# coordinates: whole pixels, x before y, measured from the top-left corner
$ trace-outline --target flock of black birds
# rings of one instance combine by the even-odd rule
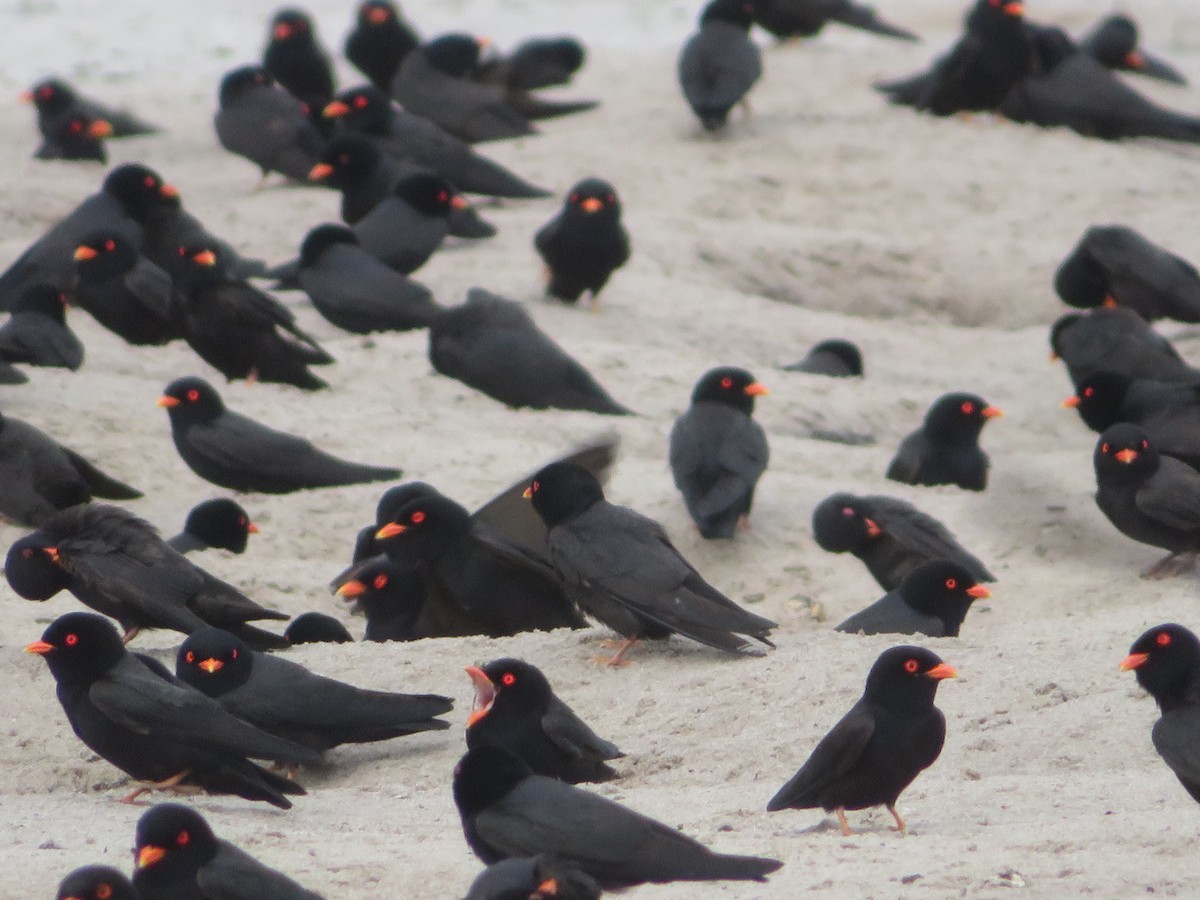
[[[573,38],[532,39],[504,57],[468,33],[421,40],[390,0],[364,0],[344,52],[369,83],[341,91],[308,15],[291,8],[275,14],[262,64],[236,68],[222,80],[214,125],[220,145],[270,174],[342,193],[341,222],[310,229],[293,260],[273,267],[242,255],[184,209],[178,193],[147,165],[124,164],[0,275],[0,383],[22,384],[22,364],[79,369],[85,354],[63,311],[73,305],[134,346],[182,340],[225,378],[326,389],[312,369],[335,361],[254,278],[305,292],[323,318],[349,333],[427,329],[432,367],[507,405],[632,416],[517,303],[476,287],[461,306],[445,308],[412,276],[450,237],[478,241],[496,233],[463,194],[522,200],[550,194],[490,159],[473,145],[538,133],[540,121],[589,111],[597,102],[550,99],[538,91],[567,83],[586,57]],[[0,515],[35,530],[10,545],[4,575],[18,596],[39,602],[66,590],[93,611],[63,614],[25,649],[46,659],[68,722],[84,745],[140,783],[126,801],[154,789],[228,794],[286,809],[304,792],[296,774],[335,747],[449,728],[450,697],[369,691],[318,675],[271,652],[309,641],[352,642],[338,618],[309,612],[278,634],[254,623],[286,620],[186,557],[213,547],[242,554],[257,526],[229,497],[199,504],[173,539],[113,503],[142,496],[31,424],[0,415]],[[623,666],[638,642],[679,636],[734,655],[765,652],[777,623],[742,608],[700,574],[655,520],[606,499],[603,486],[618,446],[607,437],[563,455],[473,512],[421,481],[390,487],[331,589],[365,616],[367,642],[583,628],[594,618],[623,639],[605,664]],[[648,882],[764,879],[783,864],[770,858],[719,855],[672,828],[574,785],[617,779],[622,752],[556,696],[544,672],[517,658],[466,667],[476,694],[452,788],[468,845],[487,866],[468,898],[587,898]],[[1051,347],[1065,362],[1076,393],[1066,401],[1099,436],[1094,458],[1098,506],[1122,534],[1170,552],[1147,577],[1186,571],[1200,554],[1200,376],[1150,324],[1160,318],[1200,322],[1200,272],[1127,227],[1092,227],[1058,269],[1054,287],[1073,311],[1052,325]],[[1111,73],[1121,69],[1183,84],[1182,75],[1139,49],[1132,21],[1113,16],[1077,43],[1057,28],[1029,23],[1018,0],[977,0],[966,17],[964,37],[926,73],[876,86],[894,102],[938,115],[982,111],[1102,138],[1145,137],[1197,141],[1200,121],[1152,105]],[[867,674],[864,692],[766,808],[824,808],[851,834],[846,812],[883,805],[903,832],[897,798],[939,756],[947,729],[934,694],[956,671],[928,649],[905,645],[884,650]],[[824,550],[858,556],[886,594],[836,627],[842,632],[954,637],[995,576],[938,521],[898,498],[833,493],[812,511],[812,536]],[[168,383],[161,396],[179,457],[202,479],[231,491],[274,494],[400,479],[400,469],[349,462],[228,408],[211,383],[189,375]],[[702,538],[730,540],[746,525],[770,449],[753,407],[767,389],[746,369],[717,366],[703,376],[671,431],[667,455],[675,484]],[[80,869],[63,879],[58,898],[310,898],[318,896],[219,838],[193,808],[164,802],[138,820],[133,880],[106,866]],[[831,21],[903,41],[917,37],[849,0],[712,0],[677,59],[681,91],[705,130],[720,130],[762,74],[761,52],[748,34],[755,23],[780,39],[813,35]],[[598,295],[631,254],[614,186],[588,177],[569,190],[560,213],[532,237],[547,267],[546,294],[568,304]],[[1180,625],[1150,628],[1122,663],[1162,708],[1153,744],[1199,802],[1200,640]],[[920,427],[902,441],[885,475],[896,482],[986,490],[989,461],[977,442],[984,424],[1002,412],[974,393],[950,392],[933,401]],[[105,161],[104,139],[155,134],[155,127],[49,79],[30,89],[42,138],[37,158]],[[824,340],[788,370],[835,377],[863,377],[863,355],[850,341]],[[173,669],[126,646],[144,628],[184,633]]]

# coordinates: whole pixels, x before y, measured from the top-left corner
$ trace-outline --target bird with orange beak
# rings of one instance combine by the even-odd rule
[[[613,185],[598,178],[588,178],[576,184],[569,192],[560,213],[536,233],[534,246],[545,263],[548,277],[546,293],[566,303],[575,303],[587,291],[594,303],[615,270],[625,265],[630,256],[630,239],[621,221],[621,205]]]
[[[973,393],[949,393],[938,398],[929,408],[921,428],[909,434],[901,443],[885,475],[891,480],[914,485],[930,485],[953,484],[966,490],[983,491],[986,487],[990,461],[978,444],[980,432],[987,422],[1003,415],[1003,411]]]

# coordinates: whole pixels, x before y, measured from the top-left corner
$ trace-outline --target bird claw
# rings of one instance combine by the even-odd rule
[[[1155,580],[1160,580],[1184,574],[1195,567],[1198,555],[1194,552],[1171,553],[1146,569],[1141,574],[1142,579]]]
[[[620,653],[611,656],[597,655],[592,657],[592,662],[609,667],[622,667],[631,665],[631,661],[622,657]]]

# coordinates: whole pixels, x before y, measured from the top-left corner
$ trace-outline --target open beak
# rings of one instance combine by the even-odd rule
[[[933,668],[924,674],[927,676],[936,680],[940,680],[952,678],[956,678],[958,673],[953,667],[943,662]]]
[[[489,713],[496,696],[495,686],[488,676],[479,668],[475,666],[465,666],[464,670],[470,678],[475,690],[475,695],[471,712],[467,721],[468,729]]]
[[[998,407],[989,405],[989,406],[984,407],[981,413],[983,417],[988,418],[1002,417],[1004,414],[1003,410]]]
[[[387,539],[402,534],[407,530],[407,526],[394,522],[386,524],[375,533],[375,538],[379,540]]]
[[[864,522],[866,526],[868,537],[876,537],[882,534],[883,532],[882,528],[874,521],[868,518],[864,518]]]
[[[991,591],[982,585],[977,584],[966,591],[968,595],[976,599],[985,599],[991,597]]]
[[[362,581],[352,580],[343,584],[336,590],[335,594],[348,600],[351,600],[360,596],[368,590],[366,586]]]
[[[163,859],[166,854],[166,850],[160,847],[150,845],[146,845],[138,850],[136,860],[136,868],[140,869],[144,869],[157,863]]]
[[[1074,408],[1078,407],[1081,401],[1081,398],[1077,396],[1070,396],[1062,401],[1061,407],[1065,409]]]
[[[198,663],[198,667],[210,674],[214,674],[225,666],[223,661],[215,658],[209,658]]]
[[[195,254],[192,258],[193,262],[208,267],[216,266],[216,256],[214,252],[210,250],[205,250]]]
[[[764,396],[769,395],[770,391],[766,386],[757,381],[750,384],[744,388],[744,394],[751,396]]]
[[[1149,658],[1149,654],[1145,653],[1131,653],[1120,662],[1119,667],[1119,671],[1128,671],[1137,669],[1146,663]]]
[[[1011,0],[1001,7],[1003,12],[1009,16],[1018,17],[1022,16],[1025,11],[1024,4],[1015,0]]]
[[[1117,452],[1114,457],[1120,462],[1124,464],[1130,464],[1136,460],[1138,456],[1138,451],[1127,448]]]
[[[32,653],[40,655],[45,655],[53,652],[56,648],[51,644],[42,640],[38,640],[27,645],[23,650],[27,653]]]
[[[349,113],[350,109],[349,105],[341,101],[334,100],[327,104],[322,111],[322,116],[328,118],[334,118],[343,116]]]
[[[326,163],[318,163],[312,167],[307,177],[309,181],[320,181],[330,176],[335,170],[333,166]]]
[[[97,139],[105,138],[111,135],[113,131],[112,125],[104,119],[94,120],[87,130],[88,136]]]
[[[73,259],[78,262],[94,259],[98,256],[98,252],[92,248],[85,245],[77,247],[73,255]]]
[[[160,407],[169,409],[180,405],[181,401],[174,397],[167,395],[163,395],[156,401],[156,405]]]

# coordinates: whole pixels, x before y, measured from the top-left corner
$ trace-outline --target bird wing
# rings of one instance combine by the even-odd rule
[[[614,759],[624,755],[615,744],[601,738],[564,703],[556,696],[552,696],[549,706],[541,721],[543,730],[553,743],[569,756],[575,759],[597,758],[602,759]]]
[[[680,83],[686,99],[695,108],[729,108],[738,103],[759,78],[762,72],[760,52],[743,30],[725,23],[715,22],[707,25],[687,43],[679,59],[678,68]]]
[[[693,408],[679,418],[670,438],[669,460],[677,485],[689,498],[690,507],[694,516],[703,517],[721,513],[740,501],[754,486],[767,467],[769,451],[764,431],[753,419],[737,411],[722,407],[706,410]],[[711,483],[701,483],[700,473],[716,467],[722,473]],[[718,438],[716,445],[711,444],[714,436]]]
[[[918,611],[912,607],[895,591],[891,591],[875,602],[851,616],[834,629],[839,632],[848,633],[879,634],[883,633],[904,634],[923,634],[929,636],[944,636],[945,627],[941,619]]]
[[[1158,247],[1130,228],[1092,228],[1087,237],[1087,250],[1109,270],[1114,281],[1126,280],[1145,285],[1160,293],[1169,295],[1179,293],[1195,297],[1200,289],[1200,275],[1194,267],[1185,260]]]
[[[331,458],[305,438],[278,431],[227,409],[215,422],[209,425],[196,425],[187,430],[187,441],[200,454],[226,468],[249,471],[291,481],[304,478],[309,471],[316,471],[326,475],[325,464]]]
[[[1184,463],[1170,457],[1162,456],[1158,470],[1137,489],[1135,499],[1136,507],[1147,516],[1172,528],[1187,530],[1200,529],[1200,474]]]
[[[167,272],[144,257],[140,257],[135,265],[124,277],[124,283],[129,292],[142,306],[145,310],[160,319],[169,321],[174,317],[177,305],[173,280]]]
[[[901,443],[886,472],[886,478],[904,483],[915,484],[919,476],[924,455],[928,448],[928,442],[922,431],[918,430],[907,436]]]
[[[218,850],[214,857],[199,868],[196,874],[196,884],[205,900],[323,900],[319,895],[306,889],[281,873],[267,867],[229,842],[218,840]]]
[[[806,808],[817,805],[820,793],[830,784],[850,771],[861,757],[874,733],[876,723],[861,699],[830,731],[818,744],[802,767],[776,794],[767,805],[769,811],[787,808]]]
[[[864,498],[868,516],[896,541],[930,559],[945,558],[954,560],[966,566],[977,579],[994,582],[995,577],[989,572],[982,562],[963,548],[948,529],[936,519],[924,513],[905,501],[882,495],[871,495]]]
[[[1152,740],[1156,750],[1180,779],[1193,785],[1200,783],[1200,721],[1195,706],[1190,705],[1177,708],[1164,714],[1152,729]]]

